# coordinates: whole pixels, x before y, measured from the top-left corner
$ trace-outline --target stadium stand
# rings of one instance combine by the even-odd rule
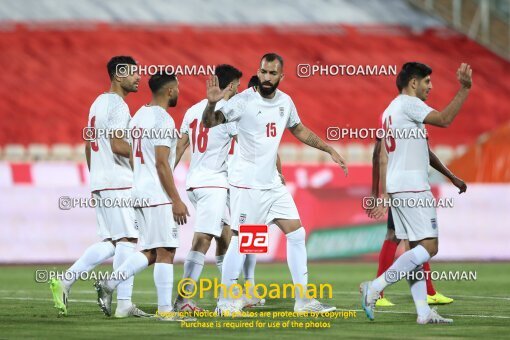
[[[378,127],[377,117],[396,94],[393,75],[356,77],[317,75],[302,79],[296,75],[297,64],[324,65],[400,65],[407,60],[420,60],[432,66],[434,88],[428,104],[441,110],[457,89],[455,71],[461,61],[469,61],[475,71],[476,99],[470,98],[464,108],[464,112],[446,134],[430,127],[430,143],[445,161],[457,156],[456,148],[473,142],[480,134],[491,130],[508,120],[510,84],[501,77],[494,77],[508,70],[509,63],[478,44],[446,28],[439,22],[414,10],[404,1],[388,1],[385,7],[378,2],[366,7],[353,1],[336,1],[344,10],[325,16],[321,6],[330,6],[330,1],[317,1],[308,11],[296,10],[298,14],[290,16],[265,15],[255,1],[246,2],[253,7],[253,16],[249,18],[236,15],[236,5],[226,8],[223,16],[215,10],[208,16],[187,11],[201,4],[205,11],[212,4],[198,0],[179,5],[179,14],[163,10],[177,2],[157,1],[135,15],[129,10],[134,1],[113,2],[84,1],[79,12],[64,4],[57,8],[56,1],[29,1],[33,6],[23,7],[15,2],[6,3],[0,10],[0,60],[3,66],[3,84],[0,88],[0,118],[2,125],[0,143],[5,149],[2,157],[7,160],[70,159],[83,159],[83,152],[79,150],[90,104],[99,93],[108,89],[105,62],[114,54],[131,54],[143,65],[211,65],[231,62],[245,73],[245,81],[255,72],[260,55],[268,51],[276,51],[286,58],[286,77],[280,88],[292,95],[303,122],[324,137],[329,126],[357,128]],[[179,125],[187,108],[204,97],[206,76],[182,76],[179,104],[172,114]],[[366,162],[370,160],[370,144],[374,141],[366,139],[339,140],[351,161]],[[285,160],[313,161],[325,160],[317,151],[291,147],[296,138],[287,133],[283,139],[287,149],[281,152]],[[132,114],[150,98],[145,76],[139,93],[127,97]],[[307,6],[307,2],[283,2],[278,11],[291,10],[292,6]]]

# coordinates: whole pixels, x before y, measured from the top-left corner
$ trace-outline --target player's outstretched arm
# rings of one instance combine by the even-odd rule
[[[189,137],[187,133],[183,133],[181,138],[178,140],[176,148],[176,158],[174,166],[174,170],[176,166],[177,166],[181,159],[184,153],[188,147],[190,143],[189,142]]]
[[[231,85],[227,86],[224,90],[221,90],[219,86],[219,81],[217,76],[213,75],[208,79],[206,84],[207,90],[207,95],[208,103],[203,113],[202,120],[205,127],[210,128],[226,122],[226,120],[222,112],[218,110],[215,110],[216,103],[222,99],[225,95],[227,91],[231,89]]]
[[[467,186],[465,182],[461,179],[455,176],[440,160],[429,148],[429,160],[431,166],[450,180],[459,190],[459,194],[466,192],[467,188]]]
[[[91,160],[91,148],[90,141],[86,141],[85,146],[85,152],[87,164],[87,165],[90,172]]]
[[[430,112],[425,118],[423,122],[432,125],[440,127],[448,127],[452,123],[466,99],[467,99],[472,83],[472,70],[469,64],[462,63],[457,72],[457,78],[461,86],[454,98],[442,112],[434,111]]]
[[[314,133],[301,123],[300,123],[289,129],[294,136],[303,143],[320,150],[326,152],[330,154],[333,161],[341,166],[347,177],[348,171],[345,160],[338,154],[334,148],[325,143],[325,142]]]
[[[187,208],[181,199],[177,190],[171,168],[168,160],[170,152],[170,148],[166,146],[155,146],[156,169],[157,169],[158,176],[163,187],[172,202],[172,210],[175,222],[180,225],[187,223],[187,216],[190,216]]]

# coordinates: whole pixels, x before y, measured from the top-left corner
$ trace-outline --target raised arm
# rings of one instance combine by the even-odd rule
[[[457,72],[457,77],[461,86],[453,99],[442,112],[432,111],[426,116],[423,122],[432,125],[440,127],[448,127],[452,123],[466,99],[467,99],[472,83],[472,70],[468,64],[462,63]]]
[[[459,194],[466,192],[467,188],[466,184],[463,180],[456,177],[440,160],[429,148],[429,160],[431,166],[436,170],[442,174],[449,179],[452,183],[454,185],[459,189]]]
[[[170,148],[166,146],[155,146],[155,157],[157,173],[161,183],[165,191],[171,200],[172,202],[172,211],[174,216],[174,220],[180,225],[186,224],[187,220],[186,216],[190,216],[186,206],[181,199],[177,190],[174,180],[173,174],[168,160],[170,152]]]
[[[347,177],[348,171],[345,160],[338,154],[334,148],[325,143],[325,142],[314,133],[301,123],[299,123],[293,127],[289,128],[292,134],[299,140],[305,144],[330,154],[333,161],[341,166],[344,172]]]
[[[207,95],[208,103],[203,113],[202,118],[202,122],[205,127],[210,128],[226,122],[225,116],[223,114],[220,110],[215,110],[216,103],[222,99],[227,91],[231,89],[231,85],[227,86],[224,90],[220,90],[218,78],[215,74],[208,79],[206,84],[207,88]]]

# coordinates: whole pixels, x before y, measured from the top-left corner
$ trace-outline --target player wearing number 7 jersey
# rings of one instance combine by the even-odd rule
[[[283,60],[278,54],[268,53],[261,58],[258,72],[259,84],[258,88],[250,88],[235,96],[218,110],[216,105],[224,96],[228,89],[221,89],[217,77],[211,77],[207,83],[207,96],[208,102],[203,114],[204,125],[210,128],[224,123],[237,122],[238,138],[238,146],[229,170],[229,182],[231,186],[231,209],[232,229],[235,235],[240,224],[275,224],[285,233],[287,240],[287,259],[293,282],[296,288],[294,312],[316,312],[321,313],[335,310],[335,307],[327,306],[308,296],[306,289],[308,282],[307,259],[305,243],[305,231],[301,224],[298,212],[292,197],[281,181],[276,168],[277,151],[284,131],[287,127],[301,142],[329,153],[334,161],[340,165],[347,175],[347,169],[341,156],[301,123],[295,106],[290,96],[277,89],[280,82],[283,78]],[[238,239],[233,237],[225,256],[222,275],[222,284],[229,290],[238,277],[245,257],[239,253]],[[221,293],[216,310],[220,315],[238,312],[242,303]]]
[[[385,130],[395,132],[386,136],[383,149],[388,153],[388,164],[381,163],[381,173],[386,173],[386,181],[382,181],[383,185],[383,195],[387,197],[387,193],[394,200],[433,200],[428,179],[429,153],[428,143],[424,132],[424,123],[447,128],[453,121],[468,96],[472,83],[472,72],[469,65],[463,63],[457,71],[457,77],[461,87],[450,103],[441,113],[424,104],[432,87],[431,77],[432,69],[426,65],[414,62],[404,64],[397,78],[397,87],[400,93],[390,104],[384,112],[382,119]],[[401,205],[392,207],[392,213],[395,225],[395,234],[398,239],[408,239],[411,249],[399,257],[384,273],[374,280],[362,283],[360,289],[362,296],[362,306],[368,318],[373,320],[376,301],[382,291],[388,286],[407,276],[418,315],[417,324],[440,323],[453,323],[451,319],[444,318],[427,305],[427,292],[422,265],[438,252],[438,223],[434,207],[411,206]]]
[[[207,98],[198,103],[189,108],[184,117],[181,127],[182,136],[179,140],[177,147],[176,166],[187,147],[191,144],[191,160],[187,175],[186,186],[188,196],[196,210],[196,214],[192,246],[184,263],[183,279],[191,278],[197,283],[203,268],[206,254],[214,237],[216,241],[216,264],[221,273],[223,259],[228,247],[231,235],[228,218],[225,214],[229,186],[227,178],[227,157],[234,137],[237,133],[235,122],[207,129],[202,122],[202,113],[207,104]],[[222,106],[232,97],[236,95],[242,73],[233,66],[224,64],[216,66],[215,73],[219,80],[220,89],[228,89],[218,104]],[[197,311],[201,310],[193,300],[185,298],[179,293],[175,302],[174,309],[178,311]],[[190,290],[195,287],[188,285],[183,289]]]

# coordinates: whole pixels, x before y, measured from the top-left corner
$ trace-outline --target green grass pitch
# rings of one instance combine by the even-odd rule
[[[432,263],[432,269],[438,271],[456,270],[477,271],[477,281],[436,281],[436,290],[455,299],[454,304],[438,307],[440,314],[454,319],[454,325],[417,325],[414,307],[406,282],[401,282],[386,290],[386,296],[396,303],[396,307],[377,309],[375,322],[370,322],[361,310],[358,288],[360,282],[372,278],[376,269],[376,263],[309,263],[309,273],[310,283],[330,283],[333,288],[333,300],[322,300],[343,310],[353,310],[357,312],[356,318],[330,320],[322,318],[313,320],[329,323],[329,328],[267,328],[269,323],[287,321],[291,318],[259,318],[267,327],[229,329],[225,328],[203,329],[184,328],[181,324],[160,322],[152,319],[117,319],[105,317],[99,310],[95,302],[95,292],[90,281],[80,281],[75,284],[72,291],[68,317],[58,318],[52,304],[50,291],[47,284],[35,282],[35,269],[63,270],[64,266],[41,265],[37,266],[4,266],[0,268],[0,339],[29,338],[45,339],[86,338],[98,338],[105,339],[167,336],[186,337],[190,339],[201,338],[243,339],[286,338],[369,338],[384,339],[407,338],[508,338],[510,327],[510,293],[508,278],[510,263]],[[151,267],[137,276],[135,282],[133,300],[141,309],[154,313],[157,307]],[[290,275],[286,264],[258,264],[256,270],[257,283],[290,283]],[[269,299],[265,307],[253,309],[258,312],[267,311],[291,311],[293,307],[292,299],[273,300]],[[215,264],[207,264],[203,272],[203,278],[212,278],[218,275]],[[221,323],[254,321],[247,318],[225,319],[216,318],[201,320]],[[215,301],[210,293],[199,305],[214,311]],[[175,265],[175,283],[182,274],[182,265]],[[98,270],[111,271],[111,266],[103,266]],[[305,323],[313,319],[301,319],[297,320]]]

